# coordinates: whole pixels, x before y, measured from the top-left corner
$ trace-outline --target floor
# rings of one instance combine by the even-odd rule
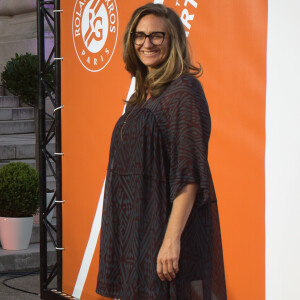
[[[27,276],[21,276],[21,277],[14,275],[15,276],[4,274],[0,274],[0,299],[11,300],[35,300],[40,299],[39,292],[40,287],[39,286],[39,274],[35,273],[28,276],[29,273],[22,273]],[[13,287],[13,288],[6,287],[4,284],[6,284]],[[30,293],[23,292],[16,289],[24,290]]]

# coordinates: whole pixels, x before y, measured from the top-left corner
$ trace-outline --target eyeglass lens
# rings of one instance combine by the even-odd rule
[[[142,45],[145,41],[148,36],[150,40],[150,41],[153,45],[157,45],[157,46],[162,44],[164,40],[165,33],[163,32],[153,32],[148,35],[147,35],[143,32],[134,32],[132,38],[133,36],[133,42],[137,45]]]

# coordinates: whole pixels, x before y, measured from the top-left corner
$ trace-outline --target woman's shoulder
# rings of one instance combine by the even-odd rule
[[[170,84],[163,94],[149,103],[149,107],[154,114],[158,124],[163,128],[175,120],[179,118],[184,115],[188,116],[196,113],[200,113],[209,116],[208,106],[204,92],[202,88],[201,84],[198,79],[193,76],[189,75],[181,75]]]
[[[174,83],[179,83],[183,84],[188,83],[195,83],[193,84],[197,83],[200,84],[199,80],[194,76],[189,74],[183,74],[178,77],[178,78],[174,80]]]
[[[168,101],[168,102],[173,99],[174,101],[183,97],[185,98],[189,96],[196,99],[200,100],[201,99],[205,99],[205,95],[201,84],[198,79],[191,75],[182,75],[178,77],[178,78],[171,82],[167,89],[162,93],[161,97],[160,97],[162,101]]]
[[[193,76],[191,75],[189,75],[183,74],[173,81],[171,83],[168,89],[170,91],[175,91],[184,93],[193,94],[194,95],[200,93],[198,92],[203,93],[203,89],[201,84],[199,80]]]
[[[195,105],[200,108],[202,102],[206,103],[206,98],[201,84],[198,79],[191,75],[181,75],[176,79],[171,82],[167,88],[158,98],[154,98],[147,107],[151,109],[155,114],[169,116],[167,115],[172,114],[179,109],[187,107],[192,107]]]

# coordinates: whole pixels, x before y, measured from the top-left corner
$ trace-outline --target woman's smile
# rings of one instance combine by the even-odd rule
[[[153,55],[159,52],[155,51],[142,51],[143,53],[144,54],[148,56],[151,55]]]

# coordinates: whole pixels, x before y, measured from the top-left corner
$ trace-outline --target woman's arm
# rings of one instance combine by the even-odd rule
[[[166,280],[170,281],[175,278],[179,270],[178,264],[180,252],[180,238],[185,226],[195,201],[196,196],[198,188],[198,184],[191,183],[182,188],[178,196],[174,199],[172,208],[163,242],[157,257],[157,273],[159,277],[162,281]]]

